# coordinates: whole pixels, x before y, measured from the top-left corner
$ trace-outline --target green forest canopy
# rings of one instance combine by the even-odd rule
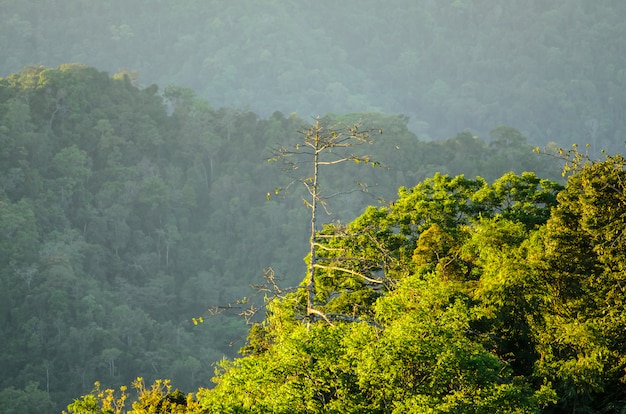
[[[140,399],[132,405],[137,413],[150,412],[150,407],[167,405],[174,412],[220,413],[224,412],[273,413],[304,412],[441,413],[522,413],[621,412],[626,407],[624,379],[625,356],[624,337],[624,240],[626,159],[619,155],[594,162],[575,151],[569,154],[573,171],[564,187],[530,173],[507,173],[490,185],[480,178],[474,180],[437,174],[410,189],[401,188],[397,202],[390,206],[371,207],[348,225],[328,225],[324,230],[320,259],[350,268],[353,273],[320,270],[317,291],[333,293],[317,296],[317,305],[329,318],[306,321],[306,295],[302,290],[271,300],[265,320],[252,328],[240,358],[220,362],[213,389],[202,388],[187,396],[158,383],[147,391],[140,379],[136,384]],[[98,389],[69,405],[70,412],[95,412],[116,399],[112,389],[107,399],[97,398]],[[385,280],[383,287],[372,287],[361,274]]]
[[[626,105],[624,66],[626,3],[619,1],[500,1],[459,0],[303,2],[266,0],[239,6],[227,1],[53,0],[44,2],[0,0],[0,49],[0,240],[0,412],[119,412],[124,401],[113,390],[132,383],[139,396],[135,411],[207,412],[621,412],[625,410],[624,369],[624,161],[621,155],[606,157],[599,151],[623,152]],[[302,289],[273,301],[250,329],[234,311],[221,313],[198,327],[191,322],[210,306],[233,304],[254,292],[248,285],[262,283],[264,270],[271,265],[280,287],[297,286],[305,275],[308,226],[299,191],[266,199],[266,194],[286,184],[284,175],[264,161],[275,147],[293,143],[315,116],[328,125],[361,123],[364,128],[381,128],[384,134],[367,150],[384,168],[326,169],[320,185],[339,193],[365,182],[369,193],[352,192],[330,203],[319,261],[316,308],[330,319],[306,324]],[[530,145],[569,147],[572,142],[591,143],[592,160],[570,152],[567,182],[562,181],[558,159],[532,154]]]
[[[0,264],[2,348],[1,402],[17,401],[11,393],[41,394],[53,404],[63,406],[76,396],[88,392],[96,379],[107,387],[119,387],[141,374],[147,381],[166,376],[182,389],[190,390],[209,383],[212,363],[225,355],[233,357],[248,331],[240,318],[222,314],[200,329],[194,329],[191,320],[212,305],[230,303],[251,293],[248,285],[259,282],[264,268],[272,266],[287,285],[297,283],[304,271],[303,257],[306,250],[306,214],[297,195],[266,201],[265,194],[281,183],[280,173],[264,160],[276,145],[287,142],[308,122],[276,112],[266,120],[249,111],[214,109],[188,89],[171,86],[160,94],[156,86],[138,89],[125,74],[110,75],[83,65],[63,65],[58,68],[30,67],[0,80],[0,216],[2,260]],[[331,207],[335,218],[348,222],[376,199],[392,200],[398,185],[411,186],[438,170],[455,174],[463,170],[493,179],[509,169],[554,172],[554,166],[531,153],[523,135],[509,127],[496,128],[489,143],[467,132],[441,142],[423,142],[408,130],[406,117],[371,114],[327,115],[326,121],[350,123],[359,120],[385,129],[382,139],[371,147],[373,153],[388,169],[364,169],[358,178],[370,184],[370,194],[352,194]],[[339,190],[354,186],[353,174],[339,169],[330,171],[325,180]]]
[[[308,329],[303,319],[301,290],[269,304],[267,316],[249,331],[241,319],[224,312],[196,329],[190,321],[213,304],[228,304],[250,294],[249,284],[258,283],[265,267],[273,266],[283,286],[295,285],[303,276],[308,222],[298,194],[267,200],[265,195],[282,182],[281,173],[263,161],[278,144],[293,143],[308,121],[277,112],[265,119],[248,110],[216,109],[186,88],[169,86],[160,94],[157,87],[136,88],[126,74],[109,75],[84,65],[63,65],[58,68],[30,67],[0,80],[0,249],[5,259],[0,264],[0,325],[2,336],[0,407],[28,412],[56,412],[82,394],[70,411],[91,410],[117,401],[111,392],[88,394],[97,379],[106,390],[134,382],[146,407],[173,403],[181,410],[274,410],[401,412],[433,410],[460,412],[493,411],[495,406],[513,412],[593,410],[618,411],[624,406],[623,291],[624,161],[620,155],[593,162],[571,155],[572,174],[562,189],[553,158],[533,154],[522,133],[511,127],[496,127],[487,142],[467,131],[441,141],[423,142],[407,129],[407,117],[370,113],[324,116],[324,122],[350,124],[357,121],[384,130],[370,153],[387,168],[359,170],[358,179],[370,184],[370,194],[353,193],[331,205],[322,260],[356,271],[350,276],[334,270],[319,270],[317,304],[334,322],[315,321]],[[329,168],[321,185],[341,189],[354,187],[355,172]],[[215,389],[209,392],[212,364],[226,356],[232,361],[220,363]],[[373,286],[356,276],[366,271],[385,283]],[[171,386],[199,393],[186,397]],[[232,359],[241,346],[242,358]]]

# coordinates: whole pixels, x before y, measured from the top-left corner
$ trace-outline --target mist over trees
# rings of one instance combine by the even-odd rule
[[[0,69],[0,412],[122,412],[128,384],[137,391],[138,400],[126,402],[126,409],[181,412],[619,412],[626,407],[624,383],[624,158],[599,152],[621,153],[624,140],[624,5],[616,0],[594,4],[582,1],[523,2],[441,1],[252,2],[88,1],[0,2],[0,46],[4,56]],[[280,147],[298,148],[300,133],[321,126],[333,131],[382,131],[371,144],[343,160],[375,160],[379,168],[334,164],[319,177],[319,187],[340,195],[317,213],[320,225],[312,240],[306,187],[283,192],[291,180],[267,160]],[[309,304],[303,288],[313,242],[316,256]],[[254,296],[264,274],[286,290]],[[263,307],[249,325],[237,314],[250,304]],[[590,142],[590,148],[558,153],[556,146]],[[537,144],[556,157],[532,152]]]
[[[57,66],[69,62],[81,62],[115,74],[121,69],[137,73],[139,84],[178,85],[189,87],[216,106],[251,110],[266,118],[277,110],[287,114],[295,112],[305,119],[329,112],[378,112],[409,115],[411,130],[423,139],[442,139],[467,129],[484,138],[498,124],[517,128],[534,144],[543,145],[551,140],[566,148],[573,142],[593,144],[593,148],[621,151],[626,122],[626,80],[625,73],[626,5],[618,0],[595,2],[574,0],[538,1],[419,0],[317,2],[285,1],[258,1],[239,4],[228,1],[119,1],[55,0],[43,2],[3,0],[0,4],[0,47],[3,52],[0,76],[5,76],[27,65]]]
[[[243,320],[232,314],[215,317],[210,323],[194,330],[191,319],[204,313],[209,306],[232,303],[252,293],[249,285],[261,282],[264,269],[271,266],[284,284],[296,284],[304,274],[307,245],[307,212],[302,207],[299,193],[267,199],[265,194],[285,182],[279,171],[265,161],[275,146],[291,143],[308,122],[294,115],[286,117],[280,111],[265,119],[249,111],[215,109],[188,89],[170,86],[160,94],[156,85],[139,90],[125,74],[109,75],[88,66],[73,64],[55,68],[31,67],[0,80],[1,159],[0,196],[3,259],[1,263],[2,291],[2,387],[45,391],[57,405],[90,390],[95,379],[110,387],[129,383],[139,374],[147,379],[168,377],[185,390],[209,383],[212,363],[226,355],[232,357],[243,344],[247,330]],[[386,168],[365,168],[358,178],[370,185],[368,193],[351,193],[336,201],[322,221],[353,219],[365,206],[394,199],[398,185],[411,186],[438,171],[457,174],[464,170],[494,179],[506,171],[536,170],[556,176],[557,166],[536,155],[517,130],[505,126],[493,130],[490,144],[466,131],[441,142],[423,142],[408,130],[406,117],[368,113],[324,116],[324,123],[374,125],[386,132],[369,148]],[[321,184],[330,190],[352,188],[357,178],[339,166],[323,176]]]
[[[249,285],[261,282],[264,269],[271,266],[285,284],[296,284],[304,273],[307,241],[306,209],[302,209],[299,192],[266,200],[266,194],[285,182],[279,171],[265,161],[274,147],[292,142],[308,122],[294,115],[286,117],[280,111],[265,119],[248,110],[216,109],[186,88],[171,86],[159,93],[158,87],[137,88],[126,74],[109,75],[84,65],[72,64],[56,68],[30,67],[0,80],[0,136],[1,144],[0,205],[1,250],[3,371],[0,379],[2,387],[44,392],[57,404],[89,391],[95,379],[107,387],[130,383],[138,374],[147,379],[167,377],[186,390],[208,383],[212,373],[211,364],[225,356],[232,357],[243,344],[247,329],[243,320],[232,314],[214,317],[210,323],[194,330],[191,319],[204,313],[209,306],[232,303],[252,293]],[[325,116],[323,123],[348,124],[359,121],[386,131],[370,149],[386,168],[365,169],[358,179],[370,184],[368,193],[351,193],[339,199],[323,221],[352,219],[368,205],[393,200],[398,185],[411,186],[438,171],[479,173],[492,179],[509,170],[535,170],[556,176],[557,167],[534,154],[519,132],[506,126],[493,130],[490,144],[466,131],[441,142],[423,142],[407,129],[407,117],[367,113]],[[322,184],[330,190],[352,188],[358,180],[339,166],[323,176]]]

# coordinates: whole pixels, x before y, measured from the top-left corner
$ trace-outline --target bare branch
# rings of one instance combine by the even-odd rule
[[[334,326],[334,325],[326,315],[322,312],[316,309],[312,308],[311,308],[309,309],[308,310],[308,315],[315,315],[319,316],[327,322],[330,326]]]
[[[225,305],[217,305],[207,309],[205,315],[196,318],[192,318],[192,322],[196,325],[204,322],[204,317],[213,317],[231,311],[237,311],[237,315],[245,318],[247,324],[251,323],[252,319],[262,311],[266,311],[267,308],[273,301],[285,299],[286,295],[307,287],[300,286],[287,288],[280,288],[276,280],[275,273],[271,267],[264,270],[264,278],[266,282],[260,285],[250,285],[254,292],[251,296],[242,298],[233,303]],[[259,306],[254,300],[263,293],[263,304]]]
[[[314,267],[319,269],[339,271],[345,273],[351,274],[369,282],[377,284],[384,284],[386,280],[380,279],[374,279],[367,276],[362,273],[346,268],[335,266],[321,265],[323,264],[316,263]]]

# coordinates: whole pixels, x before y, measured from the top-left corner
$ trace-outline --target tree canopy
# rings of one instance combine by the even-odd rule
[[[296,292],[270,305],[266,319],[250,332],[245,356],[220,364],[214,389],[200,389],[196,398],[207,412],[425,412],[509,413],[536,412],[619,412],[625,408],[622,279],[624,183],[625,163],[621,154],[594,161],[574,155],[574,169],[565,186],[529,174],[505,174],[489,186],[484,180],[436,175],[411,189],[401,189],[397,201],[391,206],[371,208],[346,226],[327,225],[325,243],[344,257],[343,266],[390,280],[383,288],[371,286],[352,272],[332,272],[320,266],[318,278],[332,294],[317,297],[319,310],[352,312],[361,318],[334,324],[322,319],[309,329],[303,322],[304,298]],[[359,303],[355,291],[373,291],[375,300]],[[363,261],[380,264],[363,270]]]
[[[277,168],[265,161],[275,147],[296,142],[297,132],[311,127],[305,119],[276,112],[266,119],[250,111],[214,107],[185,87],[138,87],[129,73],[108,74],[82,64],[67,64],[54,68],[34,66],[0,79],[0,282],[0,325],[2,341],[0,391],[26,393],[38,400],[43,389],[58,411],[100,381],[103,389],[129,384],[140,375],[149,384],[159,378],[168,378],[179,388],[188,391],[210,383],[213,363],[225,357],[233,358],[244,344],[248,328],[239,317],[226,311],[197,328],[191,321],[214,305],[225,305],[253,295],[250,285],[261,283],[264,270],[271,265],[281,285],[296,285],[306,270],[302,259],[308,250],[306,210],[301,208],[300,195],[266,198],[266,194],[287,183]],[[368,206],[393,201],[398,186],[411,188],[437,171],[454,175],[466,170],[493,180],[512,169],[517,175],[529,170],[558,178],[558,166],[533,153],[523,137],[505,146],[496,146],[466,131],[441,142],[424,142],[409,130],[405,116],[374,113],[327,114],[320,120],[329,124],[360,125],[385,131],[368,151],[384,168],[361,168],[358,178],[343,166],[328,169],[320,184],[331,192],[355,187],[355,180],[368,184],[368,192],[349,193],[333,202],[330,215],[319,218],[341,229]],[[379,294],[347,279],[344,284],[353,297],[335,295],[342,289],[323,273],[319,287],[326,311],[346,314],[351,302],[358,304],[356,312],[372,320],[372,304]],[[464,146],[475,155],[458,158],[457,149]],[[362,263],[370,268],[395,265],[391,259],[386,263]],[[506,129],[514,137],[520,133]]]

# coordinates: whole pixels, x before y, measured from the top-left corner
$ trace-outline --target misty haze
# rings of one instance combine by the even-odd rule
[[[340,1],[0,0],[0,413],[61,413],[125,412],[236,412],[517,413],[623,412],[626,408],[624,298],[626,204],[624,147],[626,127],[626,1],[344,0]]]

